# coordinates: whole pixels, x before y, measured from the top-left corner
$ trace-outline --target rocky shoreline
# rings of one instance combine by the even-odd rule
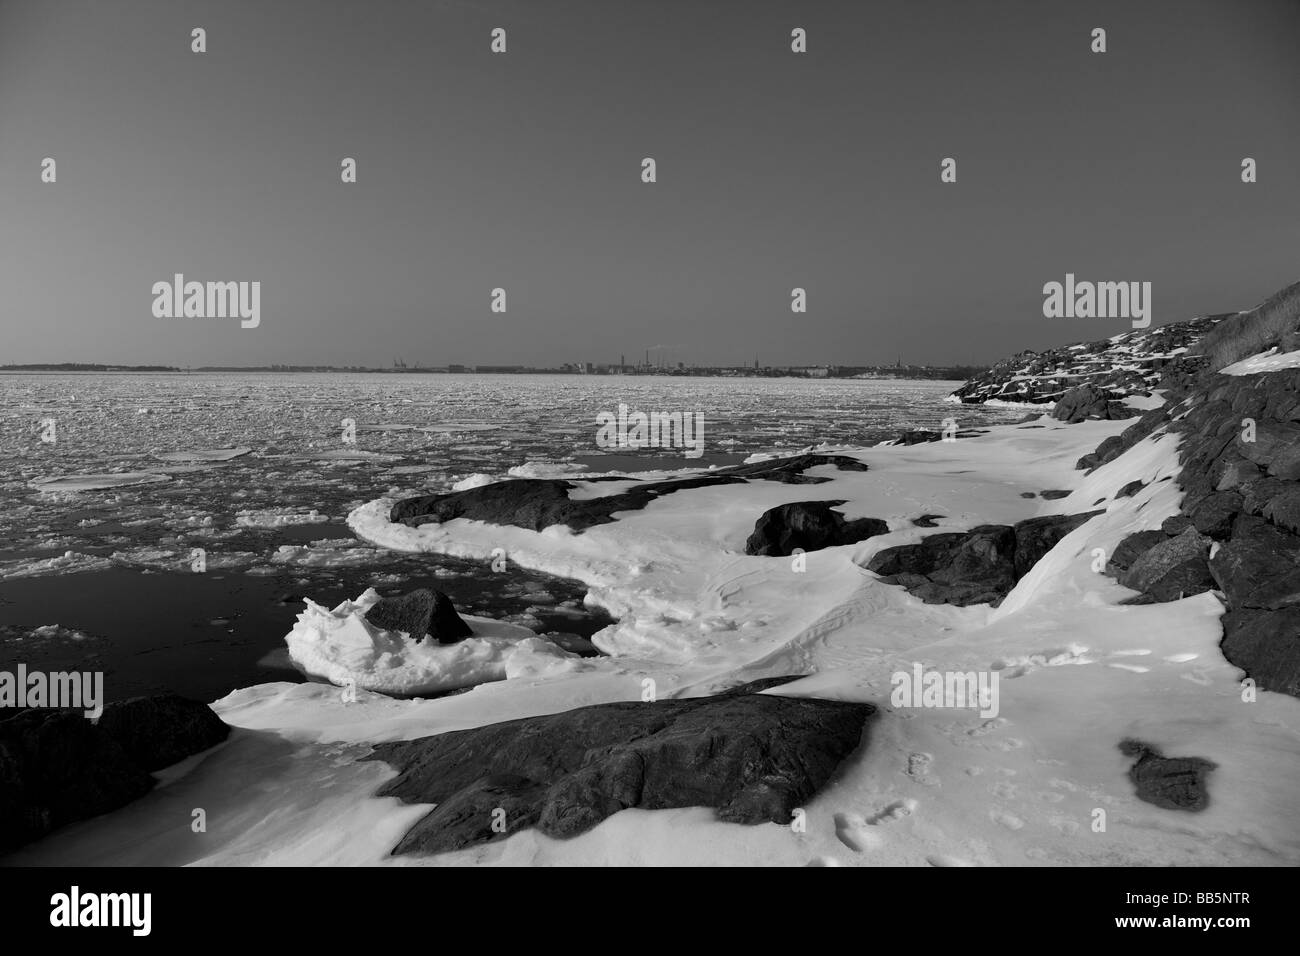
[[[442,724],[360,725],[361,762],[385,763],[398,775],[367,794],[430,808],[385,847],[390,854],[419,856],[479,847],[531,829],[551,838],[578,838],[622,810],[713,809],[716,822],[785,825],[878,743],[872,722],[887,721],[896,736],[897,710],[823,687],[805,665],[842,620],[871,623],[882,607],[929,621],[931,640],[967,620],[975,631],[1024,607],[1024,582],[1065,568],[1059,545],[1108,520],[1124,526],[1113,547],[1071,550],[1068,561],[1114,579],[1106,610],[1140,616],[1162,604],[1222,609],[1220,653],[1247,676],[1242,689],[1300,697],[1300,366],[1225,374],[1200,353],[1210,330],[1219,342],[1251,313],[1207,318],[1012,360],[954,393],[963,402],[1011,400],[1041,404],[1052,413],[1015,426],[1037,443],[1067,448],[1079,479],[1074,488],[999,493],[1016,504],[977,524],[930,511],[924,493],[899,493],[910,513],[862,514],[865,501],[838,493],[874,478],[880,458],[806,453],[668,479],[518,479],[365,506],[363,520],[409,550],[428,549],[443,524],[462,518],[481,534],[481,551],[503,540],[565,546],[610,579],[652,573],[659,558],[606,553],[622,527],[645,528],[652,517],[668,522],[658,543],[709,521],[711,509],[727,508],[729,546],[717,566],[739,571],[706,583],[715,599],[699,617],[647,585],[633,593],[651,611],[619,625],[636,637],[652,626],[694,628],[711,649],[747,640],[746,625],[716,613],[745,577],[770,590],[789,580],[828,601],[823,619],[801,625],[808,641],[784,658],[755,643],[751,661],[726,671],[689,670],[692,681],[633,698],[650,664],[625,655],[596,659],[612,666],[596,673],[590,660],[560,648],[555,671],[527,671],[539,692],[592,675],[593,697],[557,695],[504,720],[489,709]],[[170,697],[110,705],[97,725],[61,712],[24,711],[0,722],[0,850],[11,850],[64,824],[121,807],[153,790],[157,771],[226,740],[230,728],[209,706]],[[1199,736],[1180,740],[1178,753],[1134,716],[1132,733],[1110,732],[1105,778],[1157,812],[1211,815],[1228,780],[1220,751],[1195,756]],[[475,633],[441,592],[428,588],[358,604],[349,614],[430,650],[459,647]],[[991,666],[1011,677],[1087,658],[1067,632],[1068,645],[1003,657]],[[913,430],[896,444],[929,446],[896,454],[936,461],[936,476],[968,474],[946,461],[936,433]],[[904,749],[900,780],[937,791],[929,751]],[[1001,731],[1007,721],[992,719],[955,733],[964,746]],[[842,549],[820,578],[786,578],[833,549]],[[1132,674],[1150,671],[1121,659],[1153,652],[1119,645],[1113,667]],[[837,813],[837,832],[897,818],[887,806],[859,825]],[[995,806],[994,825],[1015,832],[1024,822]],[[879,839],[871,833],[838,839],[857,853]],[[1032,497],[1040,509],[1029,517],[1007,520]],[[1099,496],[1091,489],[1098,474],[1114,476]],[[682,503],[695,493],[706,505],[694,513]],[[1084,607],[1076,586],[1066,615]],[[1198,655],[1166,653],[1171,667]],[[968,448],[985,433],[957,433]],[[238,712],[240,691],[218,713]],[[881,700],[881,688],[853,689]],[[831,483],[823,500],[809,490]],[[1132,419],[1122,432],[1105,423]],[[984,607],[987,617],[957,617]],[[691,564],[702,580],[715,572]]]

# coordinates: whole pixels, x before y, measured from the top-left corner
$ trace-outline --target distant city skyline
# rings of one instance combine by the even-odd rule
[[[3,0],[0,12],[0,363],[77,362],[184,365],[427,365],[604,363],[659,347],[700,365],[746,365],[756,353],[790,365],[989,364],[1020,350],[1105,338],[1130,328],[1123,320],[1043,318],[1043,285],[1072,273],[1089,280],[1151,282],[1154,325],[1250,307],[1299,276],[1300,5],[1288,0],[1110,0],[1067,8],[1032,0],[849,3],[709,0],[697,3],[287,0],[271,4]],[[247,329],[237,318],[157,317],[152,288],[179,273],[205,283],[260,282],[260,321]],[[807,290],[807,313],[790,312],[794,288]],[[491,30],[507,30],[507,52],[491,52]],[[807,53],[791,51],[793,28],[807,30]],[[942,160],[956,159],[956,182],[940,182]],[[1241,162],[1257,161],[1258,182],[1242,183]],[[1092,52],[1091,31],[1106,29],[1107,52]],[[643,158],[656,160],[656,182],[642,183]],[[493,289],[506,290],[507,311],[492,312]],[[342,182],[342,163],[356,159],[356,183]],[[192,52],[193,28],[205,29],[206,51]],[[41,181],[46,157],[58,164],[55,182]]]

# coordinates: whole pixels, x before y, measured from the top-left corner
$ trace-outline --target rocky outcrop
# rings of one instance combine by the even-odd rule
[[[994,400],[1049,405],[1057,403],[1074,387],[1086,384],[1103,390],[1115,399],[1149,393],[1166,375],[1168,366],[1179,361],[1185,350],[1194,346],[1230,314],[1204,317],[1143,330],[1130,330],[1108,339],[1087,343],[1076,343],[1040,352],[1027,350],[998,363],[986,372],[965,383],[951,394],[963,403],[976,404]]]
[[[1083,384],[1068,390],[1053,408],[1051,414],[1053,418],[1068,423],[1077,423],[1088,419],[1117,420],[1135,417],[1138,413],[1121,402],[1116,394],[1092,384]]]
[[[829,547],[856,543],[869,537],[889,532],[887,523],[880,519],[868,517],[849,521],[834,508],[847,504],[844,500],[789,503],[772,508],[761,515],[746,543],[745,554],[764,556],[788,556],[796,549],[811,551]]]
[[[28,708],[0,718],[0,852],[12,850],[66,824],[112,811],[146,794],[156,782],[150,773],[215,745],[225,738],[229,728],[205,705],[171,695],[107,704],[97,724],[86,719],[82,712]]]
[[[230,728],[205,703],[170,694],[135,698],[106,705],[97,725],[99,730],[114,740],[134,763],[145,771],[154,772],[215,746],[227,738]]]
[[[1079,460],[1078,467],[1091,469],[1114,460],[1142,439],[1178,440],[1181,469],[1176,481],[1184,493],[1179,514],[1165,521],[1159,530],[1140,531],[1122,540],[1107,566],[1120,582],[1140,592],[1139,602],[1164,602],[1210,590],[1220,591],[1229,610],[1222,619],[1224,656],[1254,678],[1260,688],[1300,696],[1300,506],[1300,368],[1247,375],[1227,375],[1186,363],[1171,363],[1162,382],[1168,400]]]
[[[874,708],[868,704],[757,693],[797,678],[759,680],[712,697],[603,704],[400,742],[378,744],[368,758],[389,763],[400,773],[377,794],[437,806],[408,831],[392,852],[430,854],[463,848],[530,827],[558,839],[582,833],[620,810],[713,807],[721,820],[738,823],[790,823],[794,809],[804,805],[858,746]]]
[[[806,454],[718,469],[685,478],[638,483],[626,491],[602,497],[572,499],[568,496],[575,483],[558,479],[517,479],[502,481],[462,491],[404,499],[393,506],[389,520],[413,526],[462,518],[501,525],[511,525],[539,531],[554,525],[565,525],[575,532],[615,520],[614,513],[639,510],[663,495],[689,489],[759,480],[776,481],[789,484],[814,484],[832,480],[826,477],[805,475],[809,468],[828,465],[851,471],[867,471],[867,464],[846,456]]]
[[[1129,772],[1130,779],[1135,785],[1138,798],[1161,808],[1174,810],[1197,811],[1204,809],[1209,802],[1207,777],[1218,766],[1210,761],[1196,757],[1170,758],[1163,756],[1157,748],[1137,740],[1126,739],[1118,746],[1125,756],[1137,758]]]
[[[884,583],[902,586],[926,603],[964,606],[985,603],[997,606],[1031,568],[1066,535],[1100,512],[1095,511],[1076,515],[1056,515],[1031,518],[1013,525],[983,525],[966,532],[933,534],[923,538],[919,543],[884,549],[870,559],[866,568],[880,575]]]
[[[386,630],[402,631],[418,641],[427,636],[441,644],[453,644],[473,634],[472,629],[459,615],[449,597],[441,591],[422,588],[397,597],[385,597],[370,608],[366,615],[366,622]]]
[[[881,442],[880,446],[908,446],[945,440],[945,432],[926,429],[910,429],[900,432],[897,438]],[[949,433],[947,440],[975,437],[988,433],[986,429],[961,429]]]
[[[1131,566],[1118,575],[1119,583],[1145,594],[1157,602],[1176,600],[1212,589],[1215,585],[1207,562],[1210,540],[1197,532],[1195,528],[1188,528],[1179,535],[1165,538],[1136,556]]]

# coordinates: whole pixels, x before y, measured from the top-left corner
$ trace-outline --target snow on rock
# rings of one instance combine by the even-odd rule
[[[1300,350],[1281,353],[1274,347],[1264,352],[1257,354],[1225,367],[1220,371],[1224,374],[1238,376],[1265,373],[1284,369],[1300,367]]]
[[[370,587],[356,601],[346,600],[331,611],[310,600],[285,640],[292,660],[308,675],[323,678],[341,686],[353,686],[390,695],[409,696],[428,695],[512,677],[538,677],[569,672],[580,667],[582,659],[541,638],[528,629],[483,618],[464,616],[476,635],[451,645],[441,645],[427,638],[417,641],[402,632],[379,629],[366,621],[366,612],[381,600],[377,591]]]
[[[1127,331],[1097,342],[1074,344],[1041,352],[1027,350],[1002,361],[964,384],[952,393],[951,399],[959,403],[1001,405],[1008,403],[1050,404],[1057,401],[1071,388],[1084,384],[1092,384],[1119,398],[1130,394],[1148,392],[1159,382],[1163,365],[1182,356],[1229,314],[1202,317],[1148,329]]]

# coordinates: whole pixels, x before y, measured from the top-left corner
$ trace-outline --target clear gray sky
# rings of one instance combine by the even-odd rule
[[[663,345],[687,363],[855,363],[985,363],[1021,349],[1114,335],[1124,321],[1042,317],[1042,285],[1072,272],[1083,279],[1151,281],[1155,324],[1249,306],[1300,275],[1300,10],[1295,0],[884,0],[816,3],[704,0],[0,0],[0,362],[83,361],[180,364],[448,364],[602,362]],[[192,279],[261,281],[261,327],[243,330],[235,320],[154,318],[150,286],[178,271]],[[808,289],[808,314],[789,312],[793,286]],[[1240,183],[1242,157],[1258,160],[1259,183]],[[489,30],[507,29],[508,53],[489,52]],[[358,183],[340,183],[341,158],[357,158]],[[1109,52],[1090,53],[1090,30],[1107,28]],[[790,53],[790,30],[808,30],[808,54]],[[940,184],[940,160],[957,159],[958,183]],[[507,289],[509,312],[490,313],[489,291]],[[658,183],[640,182],[640,160],[657,159]],[[190,52],[192,27],[207,29],[208,52]],[[58,183],[41,183],[40,162],[56,159]]]

